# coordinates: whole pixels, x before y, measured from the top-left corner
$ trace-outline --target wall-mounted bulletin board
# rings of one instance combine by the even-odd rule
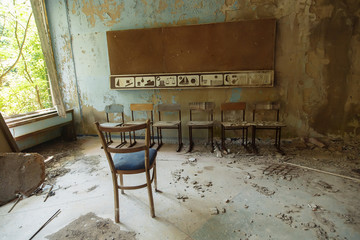
[[[124,89],[173,88],[238,87],[274,87],[274,67],[276,28],[276,19],[271,19],[219,23],[146,29],[137,29],[107,32],[107,38],[110,68],[110,89]]]

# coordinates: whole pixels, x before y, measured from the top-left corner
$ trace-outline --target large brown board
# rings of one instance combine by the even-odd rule
[[[217,71],[262,70],[274,70],[275,39],[276,33],[276,19],[265,19],[263,20],[257,20],[184,26],[147,29],[138,29],[107,32],[107,37],[110,67],[110,75],[135,74],[166,73],[202,72]]]

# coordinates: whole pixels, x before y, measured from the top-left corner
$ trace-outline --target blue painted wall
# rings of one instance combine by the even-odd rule
[[[181,1],[177,0],[169,1],[149,0],[135,1],[131,0],[121,1],[102,1],[52,0],[46,2],[48,16],[56,62],[62,86],[64,97],[67,107],[75,109],[76,116],[79,133],[90,134],[95,133],[92,124],[95,120],[103,121],[105,116],[103,112],[106,104],[119,103],[124,105],[126,117],[130,117],[129,104],[151,102],[156,104],[164,102],[174,103],[179,102],[185,102],[184,111],[188,102],[200,100],[207,101],[218,99],[220,95],[231,94],[236,96],[223,96],[221,102],[230,98],[239,100],[239,91],[216,90],[216,95],[206,90],[168,90],[113,91],[109,89],[109,77],[110,73],[107,48],[106,31],[113,30],[159,27],[164,26],[221,22],[225,21],[225,12],[221,10],[224,5],[224,0],[208,1]],[[187,100],[179,101],[180,95],[186,96]],[[200,93],[202,99],[194,97]],[[185,112],[182,117],[186,120]]]
[[[360,70],[360,45],[359,30],[354,30],[359,17],[352,9],[359,9],[360,4],[357,0],[352,2],[311,0],[307,1],[269,0],[256,1],[252,0],[194,0],[190,1],[179,0],[45,0],[55,56],[63,93],[67,107],[75,109],[77,132],[81,134],[95,134],[93,121],[105,121],[104,107],[109,104],[119,103],[124,105],[127,120],[130,115],[129,104],[151,102],[155,104],[162,103],[181,103],[184,123],[188,120],[187,107],[189,101],[214,101],[217,107],[215,119],[219,120],[219,106],[223,101],[244,101],[249,102],[280,100],[282,105],[281,117],[288,123],[284,134],[295,136],[351,135],[359,135],[360,117],[360,103],[358,78]],[[113,30],[133,29],[242,20],[243,19],[277,18],[277,35],[275,67],[275,87],[266,89],[257,88],[229,89],[116,91],[109,89],[109,67],[106,36],[106,31]],[[196,133],[200,138],[203,133]],[[186,130],[183,137],[187,136]]]

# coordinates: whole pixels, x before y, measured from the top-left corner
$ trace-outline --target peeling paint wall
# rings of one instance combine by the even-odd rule
[[[56,60],[66,104],[75,109],[78,133],[85,134],[95,134],[94,121],[105,121],[104,109],[107,104],[118,103],[125,105],[126,119],[130,118],[129,103],[181,103],[184,123],[188,120],[188,103],[192,101],[213,101],[217,104],[215,119],[220,120],[220,103],[228,101],[244,101],[250,104],[259,101],[280,100],[283,108],[280,116],[288,125],[284,133],[289,136],[360,136],[360,126],[360,2],[356,0],[300,0],[295,2],[286,0],[215,0],[211,1],[157,0],[102,0],[98,1],[88,0],[47,0],[47,9]],[[109,68],[106,38],[106,31],[113,30],[131,29],[244,20],[263,18],[277,18],[277,33],[275,69],[276,86],[272,88],[244,88],[228,89],[109,91]],[[164,131],[164,136],[175,137],[176,132]],[[198,132],[196,136],[201,136],[204,132]],[[188,136],[184,127],[184,137]]]

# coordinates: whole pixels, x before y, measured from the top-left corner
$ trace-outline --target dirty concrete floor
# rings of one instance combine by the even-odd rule
[[[119,231],[127,231],[131,239],[162,239],[182,239],[186,240],[215,239],[360,239],[360,182],[304,169],[284,164],[288,162],[304,165],[360,179],[360,160],[358,142],[347,144],[337,140],[328,142],[323,149],[311,143],[298,140],[284,140],[283,145],[284,155],[279,154],[269,142],[260,142],[258,156],[248,152],[235,141],[228,143],[230,154],[220,157],[219,153],[209,153],[209,146],[197,145],[192,153],[185,153],[186,147],[179,153],[175,152],[176,145],[165,144],[157,155],[158,173],[158,188],[163,192],[154,194],[156,218],[151,218],[146,189],[127,191],[125,195],[120,195],[120,224],[117,224]],[[97,236],[100,240],[99,233],[81,235],[80,229],[65,230],[70,223],[88,216],[114,220],[113,193],[112,182],[107,161],[96,137],[84,137],[72,143],[53,142],[31,150],[41,152],[45,157],[54,156],[52,162],[47,165],[47,183],[54,184],[54,195],[49,197],[44,203],[45,194],[35,195],[20,201],[11,213],[7,213],[13,202],[0,207],[0,239],[29,239],[59,208],[62,212],[39,232],[34,239],[79,239],[89,236]],[[145,179],[143,175],[125,177],[125,183],[137,183]],[[77,238],[60,234],[65,231],[71,231]],[[93,231],[101,231],[109,236],[107,231],[93,226]],[[64,236],[59,238],[53,236]]]

